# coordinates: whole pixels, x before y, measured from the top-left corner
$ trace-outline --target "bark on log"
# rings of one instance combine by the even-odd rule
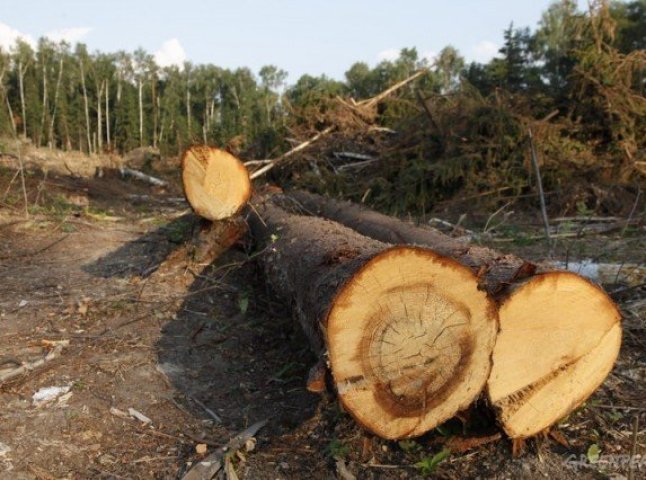
[[[254,238],[265,251],[260,257],[268,282],[280,297],[288,302],[315,350],[323,358],[328,355],[334,383],[344,407],[365,428],[385,438],[394,439],[421,435],[465,408],[478,396],[488,377],[497,325],[495,306],[484,292],[478,290],[476,278],[468,268],[424,248],[404,246],[394,246],[365,237],[350,229],[324,219],[289,214],[270,203],[256,203],[249,213],[249,225]]]
[[[289,195],[273,197],[282,206],[336,221],[366,236],[387,242],[425,246],[468,266],[478,275],[480,286],[499,302],[500,329],[493,353],[493,367],[487,386],[488,396],[506,433],[513,438],[524,438],[534,435],[556,423],[585,401],[604,380],[614,365],[621,343],[621,316],[615,304],[601,288],[578,275],[562,271],[549,271],[512,255],[504,255],[490,249],[461,243],[432,228],[416,226],[363,208],[355,204],[336,201],[304,192],[294,192]]]

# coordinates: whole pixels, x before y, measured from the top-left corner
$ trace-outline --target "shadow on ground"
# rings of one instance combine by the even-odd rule
[[[223,424],[235,430],[262,419],[269,419],[269,427],[275,435],[296,427],[313,415],[320,398],[307,392],[305,386],[307,370],[315,362],[306,339],[280,304],[273,303],[257,273],[255,264],[247,261],[247,256],[243,252],[234,250],[227,253],[207,266],[191,285],[174,318],[162,328],[162,334],[156,346],[160,365],[187,404],[204,417],[204,411],[198,406],[200,401],[222,418]]]
[[[84,271],[98,277],[107,278],[113,277],[124,278],[135,276],[146,278],[150,277],[169,257],[173,252],[178,250],[190,237],[192,230],[198,221],[193,213],[187,213],[159,227],[124,245],[93,263],[83,267]]]
[[[222,418],[222,425],[233,431],[261,419],[268,419],[272,433],[285,432],[299,425],[314,413],[321,398],[307,392],[305,386],[308,369],[316,362],[306,339],[282,305],[274,302],[254,264],[241,249],[232,249],[206,266],[189,261],[192,236],[198,220],[193,214],[186,214],[124,245],[83,269],[95,276],[125,278],[137,276],[149,282],[148,291],[163,291],[160,282],[172,282],[174,275],[167,270],[190,271],[194,279],[187,289],[179,294],[182,299],[173,310],[172,318],[163,325],[156,345],[159,367],[167,376],[176,390],[175,401],[199,418],[210,418],[200,403],[204,404]]]

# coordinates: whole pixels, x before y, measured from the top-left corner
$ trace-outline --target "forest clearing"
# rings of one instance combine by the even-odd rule
[[[412,47],[372,68],[359,61],[346,72],[344,81],[306,75],[286,86],[286,73],[270,64],[256,76],[249,70],[190,64],[160,68],[146,52],[106,54],[43,39],[35,46],[21,40],[0,58],[0,479],[213,479],[618,478],[641,479],[646,471],[646,100],[646,3],[596,1],[584,12],[565,0],[551,4],[535,31],[509,26],[499,55],[487,63],[467,62],[450,46],[429,62]]]

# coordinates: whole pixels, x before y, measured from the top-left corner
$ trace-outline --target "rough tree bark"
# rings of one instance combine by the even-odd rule
[[[291,308],[318,355],[323,358],[327,355],[335,387],[345,408],[365,428],[385,438],[395,439],[420,435],[453,416],[466,407],[478,396],[488,377],[491,364],[490,357],[497,329],[496,308],[485,293],[478,290],[476,277],[469,269],[428,249],[406,246],[394,246],[365,237],[350,229],[324,219],[289,214],[270,203],[258,202],[248,212],[250,229],[255,240],[263,252],[259,257],[268,283]]]
[[[391,243],[426,246],[467,266],[478,276],[480,287],[499,302],[500,329],[493,353],[493,367],[487,386],[488,396],[506,433],[513,438],[524,438],[536,434],[560,420],[586,400],[608,375],[617,357],[621,341],[621,316],[615,304],[602,289],[580,276],[569,272],[551,271],[512,255],[505,255],[485,247],[473,246],[453,239],[430,227],[417,226],[361,207],[349,202],[341,202],[304,192],[295,192],[288,195],[275,195],[274,201],[293,210],[323,217],[340,223],[366,236]]]

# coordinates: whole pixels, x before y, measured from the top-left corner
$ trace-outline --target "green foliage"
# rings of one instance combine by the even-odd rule
[[[485,64],[466,63],[457,50],[448,45],[433,59],[420,58],[416,48],[403,48],[397,58],[371,67],[362,61],[349,66],[343,82],[323,76],[304,75],[292,85],[286,86],[287,73],[274,65],[264,65],[256,75],[247,68],[227,69],[208,64],[159,67],[146,51],[90,54],[84,44],[73,46],[41,39],[35,48],[20,40],[10,52],[0,51],[0,136],[24,135],[36,145],[91,152],[124,152],[142,145],[154,145],[165,155],[175,155],[192,143],[215,144],[252,158],[276,157],[290,148],[287,137],[303,139],[333,124],[352,148],[353,135],[368,123],[397,131],[390,137],[359,138],[359,143],[380,158],[378,162],[344,174],[308,152],[293,157],[294,183],[329,193],[346,196],[394,213],[424,212],[436,202],[460,193],[470,195],[507,186],[509,195],[527,194],[534,181],[529,166],[527,132],[533,130],[546,190],[564,189],[573,182],[629,182],[646,175],[646,2],[595,0],[586,11],[580,11],[575,0],[553,1],[534,30],[509,26],[502,34],[502,46],[497,57]],[[423,67],[429,72],[381,101],[358,121],[349,96],[358,101],[374,96]]]
[[[414,453],[418,452],[423,448],[420,444],[413,440],[402,440],[398,442],[398,444],[402,451],[409,453]]]
[[[599,460],[601,451],[598,445],[596,444],[591,444],[586,453],[587,458],[590,463],[593,464],[597,463]]]
[[[439,464],[445,460],[450,456],[451,452],[449,449],[444,449],[436,454],[431,456],[427,456],[414,465],[420,470],[420,473],[424,476],[428,476],[435,472]]]
[[[249,303],[249,292],[245,291],[240,294],[238,298],[238,306],[240,313],[244,315],[247,312]]]
[[[348,455],[349,451],[349,446],[346,445],[338,439],[333,439],[328,446],[328,452],[330,457],[343,459]]]

